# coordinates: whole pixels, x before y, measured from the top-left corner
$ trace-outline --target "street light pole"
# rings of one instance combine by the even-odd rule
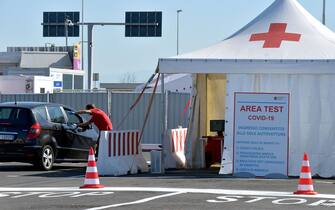
[[[83,29],[84,25],[81,25],[81,69],[84,70],[84,31]],[[82,0],[82,4],[81,7],[82,5],[81,11],[82,9],[81,14],[81,22],[84,22],[84,0]]]
[[[69,19],[66,17],[65,22],[65,29],[66,43],[66,49],[68,46],[68,27],[70,26],[74,26],[73,22]]]
[[[177,56],[179,53],[179,13],[183,11],[180,9],[178,10],[177,11]]]
[[[86,25],[87,27],[87,37],[88,49],[87,54],[88,58],[87,63],[88,82],[87,83],[88,87],[86,87],[90,90],[91,89],[92,77],[93,55],[93,27],[96,25],[104,26],[107,25],[114,25],[114,26],[118,25],[122,25],[127,26],[127,25],[131,26],[132,25],[139,26],[143,25],[144,26],[155,26],[158,24],[156,23],[121,23],[101,22],[86,22],[88,23],[82,22],[76,23],[78,25]]]
[[[325,12],[326,8],[326,0],[323,0],[323,8],[322,21],[323,25],[327,24],[325,23],[326,19],[325,21],[325,16],[326,10]]]
[[[93,58],[92,54],[93,48],[93,26],[96,24],[89,24],[87,25],[88,35],[88,67],[88,89],[91,90],[92,74],[92,68]]]
[[[66,49],[67,51],[68,43],[68,20],[66,17],[65,22],[65,30],[66,44]]]

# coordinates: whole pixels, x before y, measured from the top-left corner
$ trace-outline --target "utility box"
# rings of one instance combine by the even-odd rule
[[[154,174],[163,174],[164,172],[164,170],[162,166],[162,151],[156,151],[154,150],[150,152],[151,166],[151,173]]]

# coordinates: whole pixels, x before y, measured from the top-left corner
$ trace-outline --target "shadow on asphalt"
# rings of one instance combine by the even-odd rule
[[[197,170],[191,169],[168,169],[170,170],[166,170],[164,174],[151,174],[150,172],[144,173],[134,174],[130,174],[119,176],[116,177],[129,178],[134,178],[139,177],[143,178],[160,179],[181,179],[185,178],[190,179],[195,179],[222,178],[232,178],[232,176],[230,175],[223,175],[219,174],[219,170],[207,169],[195,169]],[[102,176],[105,177],[115,177],[113,176]]]

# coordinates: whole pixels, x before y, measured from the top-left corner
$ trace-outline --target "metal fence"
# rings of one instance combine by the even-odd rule
[[[161,98],[166,96],[159,93],[154,95],[154,99],[148,119],[143,135],[142,143],[161,143],[162,124],[161,123],[162,118],[163,108],[161,104]],[[179,93],[168,93],[167,99],[168,113],[167,111],[168,121],[168,129],[175,128],[179,125],[186,127],[187,123],[188,112],[184,114],[184,109],[189,99],[189,94]],[[123,117],[128,113],[129,107],[133,104],[135,100],[139,93],[112,93],[111,99],[112,103],[111,115],[114,125],[117,126],[122,121]],[[120,129],[141,129],[143,125],[145,116],[151,95],[150,93],[144,94],[142,99],[136,106],[126,119],[120,126]]]
[[[123,129],[141,129],[143,125],[145,116],[151,95],[151,93],[145,93],[139,102],[131,112],[129,113],[127,118],[124,118],[128,112],[131,106],[135,101],[139,93],[116,92],[103,92],[98,92],[61,93],[39,94],[0,94],[0,103],[12,101],[25,101],[48,102],[63,104],[78,110],[84,108],[86,104],[93,103],[98,107],[108,113],[112,120],[114,128]],[[162,97],[167,97],[167,102],[168,129],[175,128],[179,125],[186,127],[187,123],[188,112],[184,113],[185,107],[191,95],[183,93],[172,93],[168,92],[166,96],[159,93],[155,94],[154,99],[148,119],[143,135],[142,143],[161,143],[162,124],[161,123],[163,109],[161,102]],[[125,120],[120,126],[120,122],[124,119]]]

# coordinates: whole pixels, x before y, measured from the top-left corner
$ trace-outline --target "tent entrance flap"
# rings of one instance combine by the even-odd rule
[[[226,99],[226,74],[194,74],[195,80],[194,86],[195,92],[195,99],[192,104],[193,110],[190,122],[188,140],[190,143],[188,147],[192,153],[188,155],[188,161],[192,162],[191,167],[198,168],[202,165],[199,159],[199,153],[200,149],[203,145],[199,143],[199,139],[204,136],[213,136],[217,134],[214,132],[210,132],[210,120],[225,120],[225,111],[226,107],[225,103]]]
[[[210,132],[210,120],[224,120],[225,118],[225,109],[226,87],[226,75],[224,74],[208,74],[207,77],[207,115],[206,119],[207,125],[207,131],[206,135],[216,135],[216,133]]]

